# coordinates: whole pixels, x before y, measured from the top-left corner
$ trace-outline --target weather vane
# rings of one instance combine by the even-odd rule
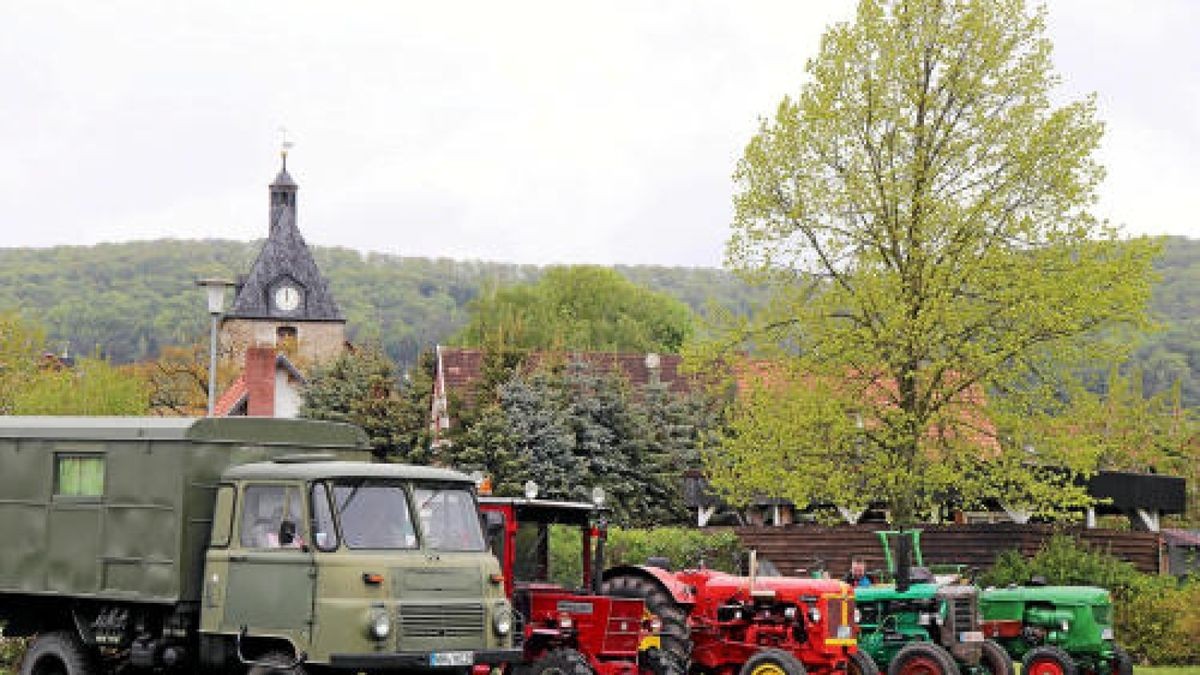
[[[288,139],[288,131],[286,127],[280,125],[279,130],[281,142],[281,149],[282,167],[285,172],[286,170],[286,161],[289,150],[293,147],[294,143]]]

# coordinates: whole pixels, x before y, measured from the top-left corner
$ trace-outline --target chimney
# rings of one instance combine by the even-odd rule
[[[255,346],[247,349],[246,354],[245,381],[247,388],[247,416],[256,417],[275,417],[275,376],[277,355],[274,348]]]

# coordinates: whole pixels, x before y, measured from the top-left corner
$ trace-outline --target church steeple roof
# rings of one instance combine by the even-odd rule
[[[270,203],[268,237],[244,281],[238,289],[229,318],[263,318],[308,321],[344,321],[343,315],[328,289],[327,282],[319,270],[296,224],[296,198],[298,186],[287,171],[287,144],[284,145],[281,169],[269,187]]]

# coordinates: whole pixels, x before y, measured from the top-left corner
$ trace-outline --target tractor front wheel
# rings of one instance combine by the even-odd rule
[[[980,666],[991,675],[1014,675],[1015,667],[1012,659],[1006,651],[999,644],[992,640],[985,640],[983,644],[982,655]]]
[[[1063,650],[1054,646],[1044,645],[1035,648],[1026,653],[1022,661],[1022,675],[1077,675],[1077,669],[1071,657]]]
[[[530,665],[526,671],[529,675],[593,675],[593,671],[587,659],[578,651],[568,648],[559,648],[550,651]]]
[[[935,644],[924,642],[920,642],[907,645],[898,652],[888,666],[888,675],[959,675],[959,668],[949,653],[943,648]]]
[[[691,650],[690,634],[687,619],[687,612],[657,583],[649,579],[632,574],[621,574],[604,581],[600,594],[609,596],[641,599],[645,604],[645,609],[659,618],[662,624],[662,629],[660,633],[662,657],[670,660],[673,672],[685,673],[689,669]]]
[[[791,652],[771,648],[758,651],[742,666],[739,675],[806,675],[806,670],[804,666]]]
[[[879,671],[878,667],[872,658],[864,651],[860,649],[852,654],[847,664],[847,675],[879,675]]]

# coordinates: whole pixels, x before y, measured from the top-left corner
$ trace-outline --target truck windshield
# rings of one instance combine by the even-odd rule
[[[418,542],[405,492],[401,484],[369,481],[339,482],[333,485],[333,509],[340,523],[343,540],[348,547],[354,549],[417,549]]]
[[[468,490],[456,487],[417,487],[414,492],[423,535],[427,548],[446,551],[485,551],[485,544],[479,520],[476,503]]]

